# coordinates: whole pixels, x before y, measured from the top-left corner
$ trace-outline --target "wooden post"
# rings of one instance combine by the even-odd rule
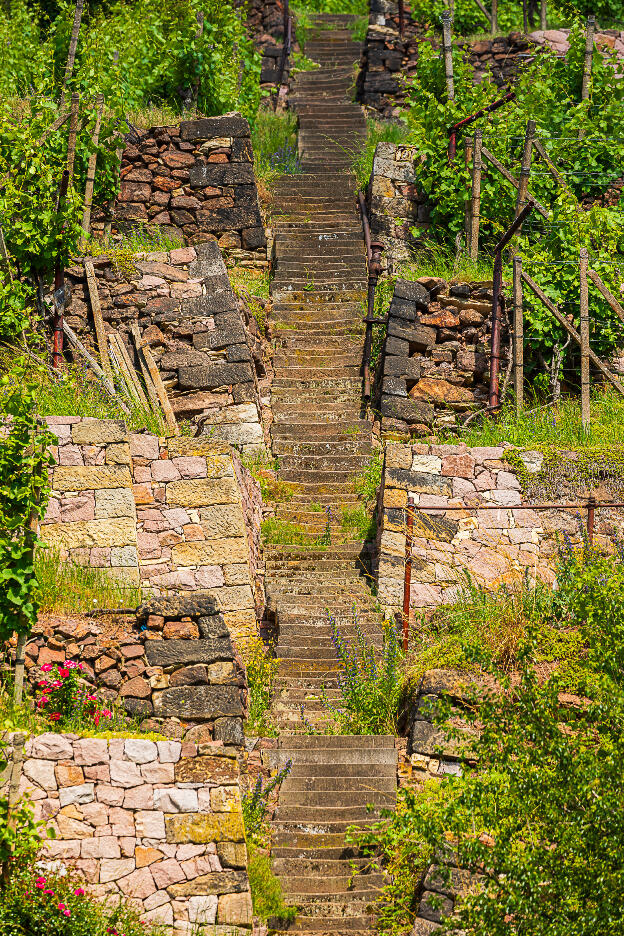
[[[84,251],[86,247],[86,243],[90,233],[90,223],[94,184],[97,160],[97,149],[103,113],[104,102],[104,98],[103,94],[98,94],[96,98],[96,118],[92,140],[94,151],[89,158],[85,190],[82,223],[83,234],[80,241],[80,250]]]
[[[13,703],[16,708],[22,704],[23,696],[25,668],[25,651],[29,630],[26,617],[21,611],[19,616],[20,628],[17,637]],[[29,551],[33,562],[36,543],[39,530],[39,522],[36,510],[40,500],[40,491],[37,487],[34,491],[34,505],[31,509],[25,535],[26,541],[29,545]],[[34,451],[34,446],[31,446],[31,451]],[[40,426],[40,418],[37,422]]]
[[[449,101],[454,101],[455,97],[454,88],[453,61],[452,56],[451,21],[451,15],[449,10],[444,10],[442,14],[443,28],[443,42],[447,96]]]
[[[476,260],[478,256],[480,209],[480,197],[482,166],[481,156],[482,138],[482,129],[477,129],[474,136],[471,199],[470,255],[470,259]]]
[[[413,496],[409,496],[406,511],[406,534],[405,557],[404,582],[403,611],[402,631],[403,641],[403,649],[406,654],[409,646],[409,620],[411,593],[412,547],[413,545],[413,530],[415,503]]]
[[[521,272],[522,268],[522,261],[520,256],[514,256],[513,261],[513,330],[514,338],[513,342],[514,360],[514,386],[517,415],[523,408],[523,383],[524,379],[523,366],[523,300]]]
[[[582,84],[581,100],[588,100],[590,91],[592,67],[594,38],[595,20],[595,16],[588,16],[586,24],[586,38],[584,60],[584,66]]]
[[[70,122],[68,140],[67,162],[68,180],[68,185],[72,186],[76,149],[76,142],[78,126],[78,115],[80,100],[80,94],[74,91],[71,96],[71,101]]]
[[[84,266],[89,296],[94,323],[98,348],[102,369],[105,375],[114,387],[112,370],[108,350],[108,346],[101,308],[96,278],[93,263],[90,261],[85,261]]]
[[[517,194],[515,217],[518,217],[527,202],[528,191],[532,153],[533,139],[535,135],[536,124],[534,120],[529,120],[526,127],[525,140],[519,183]],[[521,234],[521,228],[519,228],[517,233]]]
[[[592,281],[611,308],[618,316],[623,323],[624,321],[624,309],[604,284],[602,280],[595,271],[590,269],[588,272],[588,276]]]
[[[84,4],[84,0],[77,0],[76,5],[69,46],[68,55],[64,77],[62,91],[64,95],[73,72],[74,65],[78,42],[82,16]]]
[[[588,248],[580,248],[580,321],[581,355],[581,418],[584,431],[588,433],[590,426],[590,381],[589,358],[589,319],[588,296],[588,279],[587,275],[588,265]]]
[[[528,0],[523,0],[523,30],[525,35],[528,35],[529,30],[528,17]]]
[[[541,0],[540,5],[540,30],[547,30],[547,0]]]
[[[496,34],[498,30],[498,0],[492,0],[491,5],[491,30],[492,36]]]
[[[471,223],[471,208],[470,185],[469,183],[467,195],[465,202],[465,215],[464,240],[466,253],[469,253],[470,249]],[[464,141],[465,151],[465,166],[470,174],[473,157],[473,139],[467,136]]]

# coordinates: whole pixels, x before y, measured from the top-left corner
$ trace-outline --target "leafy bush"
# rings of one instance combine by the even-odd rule
[[[149,926],[139,920],[138,914],[121,901],[115,907],[111,903],[103,904],[89,897],[81,880],[72,874],[60,875],[47,873],[43,876],[32,863],[17,869],[12,875],[8,886],[3,890],[0,905],[0,936],[87,936],[165,936],[166,927]]]
[[[276,734],[276,729],[271,723],[269,714],[272,697],[273,683],[278,667],[278,661],[274,658],[261,640],[257,639],[246,646],[244,653],[247,677],[247,683],[249,694],[249,712],[246,728],[247,733],[252,735],[269,736]]]
[[[547,616],[552,627],[580,632],[578,696],[568,696],[564,677],[557,669],[548,679],[535,667],[539,654],[539,632],[533,620],[518,651],[517,678],[502,677],[494,660],[484,664],[499,679],[500,691],[476,696],[463,713],[478,731],[471,741],[471,762],[460,776],[447,777],[419,794],[403,792],[396,813],[363,837],[367,848],[380,848],[389,860],[395,881],[381,894],[381,933],[396,934],[409,924],[417,908],[414,884],[437,848],[451,846],[456,852],[460,867],[481,873],[481,887],[465,894],[446,930],[474,936],[507,936],[511,931],[534,936],[594,933],[599,919],[601,932],[616,934],[620,930],[624,900],[624,831],[619,804],[624,793],[621,765],[624,747],[621,729],[624,707],[624,563],[619,555],[601,556],[586,544],[576,550],[564,545],[559,556],[558,585]],[[449,734],[458,738],[458,732],[445,720],[441,722]]]
[[[351,734],[396,734],[399,701],[403,679],[401,668],[403,655],[395,626],[387,621],[384,625],[382,650],[378,650],[363,631],[358,619],[357,608],[353,615],[356,631],[356,642],[352,644],[342,635],[334,615],[327,613],[332,630],[332,642],[340,668],[337,677],[341,698],[338,706],[329,701],[324,690],[321,696],[325,705],[335,718],[340,733]]]
[[[41,680],[36,684],[41,693],[36,703],[38,709],[56,726],[57,730],[66,730],[69,722],[86,722],[98,728],[102,719],[111,719],[113,713],[107,708],[99,708],[97,696],[93,694],[92,690],[80,677],[81,664],[67,659],[63,664],[44,664],[41,669],[50,676]]]

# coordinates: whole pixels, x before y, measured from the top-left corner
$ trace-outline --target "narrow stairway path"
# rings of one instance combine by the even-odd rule
[[[273,188],[276,246],[272,328],[277,340],[274,362],[272,447],[280,462],[279,478],[292,486],[293,497],[277,507],[277,517],[293,527],[280,544],[264,546],[267,590],[277,611],[279,667],[272,710],[281,732],[278,749],[269,758],[276,767],[292,761],[292,769],[281,789],[273,829],[273,861],[287,900],[298,905],[300,913],[288,932],[347,934],[369,933],[374,925],[368,909],[383,878],[344,840],[348,825],[373,822],[382,807],[394,805],[396,794],[396,751],[393,737],[361,737],[311,733],[325,730],[330,716],[319,694],[338,701],[337,668],[329,611],[343,636],[355,638],[354,604],[361,628],[381,647],[381,620],[370,591],[370,546],[345,527],[344,514],[359,504],[354,482],[372,456],[372,425],[362,412],[361,375],[363,340],[362,310],[366,294],[367,271],[361,224],[355,204],[355,181],[349,169],[354,154],[366,138],[363,110],[351,100],[360,46],[351,37],[352,16],[318,16],[315,21],[315,36],[306,43],[306,55],[322,67],[298,74],[290,101],[298,115],[302,173],[282,177]]]

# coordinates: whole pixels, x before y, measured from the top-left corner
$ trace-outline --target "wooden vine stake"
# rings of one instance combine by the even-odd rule
[[[469,249],[470,258],[476,260],[478,256],[479,230],[480,214],[480,199],[482,166],[481,153],[483,133],[481,129],[477,129],[474,136],[473,151],[473,160],[471,202],[470,236]]]
[[[78,116],[80,100],[80,94],[74,91],[71,96],[70,122],[68,140],[67,164],[68,178],[68,185],[72,186],[76,151],[76,145],[78,126]]]
[[[528,35],[529,30],[528,17],[528,0],[523,0],[523,30],[525,35]]]
[[[589,336],[588,275],[588,248],[580,248],[580,328],[581,350],[581,415],[583,430],[588,433],[590,426],[590,365],[589,355],[590,351]]]
[[[547,0],[541,0],[540,5],[540,30],[546,30],[547,26]]]
[[[584,59],[584,66],[582,83],[581,100],[587,100],[589,97],[591,82],[592,67],[595,23],[595,16],[588,16],[586,24],[586,37]]]
[[[442,14],[443,32],[443,43],[447,97],[449,101],[455,101],[454,81],[452,51],[451,24],[451,14],[449,10],[445,9]]]
[[[85,188],[84,203],[82,222],[83,233],[80,240],[80,250],[84,251],[86,247],[86,243],[90,233],[91,214],[97,159],[97,150],[102,120],[104,104],[104,97],[101,93],[96,96],[96,117],[92,141],[94,149],[89,158]]]
[[[522,261],[520,256],[514,256],[513,261],[513,326],[514,380],[515,402],[518,415],[523,408],[523,385],[524,381],[523,364],[523,312],[522,269]]]
[[[491,5],[491,34],[495,36],[498,31],[498,0],[492,0]]]
[[[464,242],[466,251],[469,252],[470,248],[471,216],[471,186],[468,182],[467,195],[465,202]],[[473,141],[471,137],[466,137],[464,141],[465,151],[465,167],[468,173],[470,173],[473,159]]]
[[[15,831],[16,825],[15,809],[21,797],[20,792],[20,786],[24,757],[24,749],[26,741],[26,733],[20,732],[13,735],[12,745],[13,749],[9,767],[6,823],[9,831]],[[9,882],[11,868],[10,860],[3,862],[2,871],[2,880],[4,886]],[[14,838],[11,843],[11,851],[14,851]]]
[[[75,10],[66,66],[63,83],[62,93],[64,94],[72,77],[76,54],[84,5],[84,0],[77,0]]]
[[[533,141],[535,135],[536,123],[532,120],[528,120],[526,129],[524,149],[523,153],[519,183],[517,193],[515,216],[517,218],[527,203],[530,171],[532,155]],[[516,233],[521,234],[521,226]]]

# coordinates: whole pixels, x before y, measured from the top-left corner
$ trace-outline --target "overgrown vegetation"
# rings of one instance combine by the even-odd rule
[[[110,570],[81,565],[69,560],[63,560],[58,550],[44,547],[37,549],[35,554],[34,569],[37,581],[38,600],[40,609],[45,612],[83,612],[95,609],[136,608],[141,602],[141,588],[137,585],[114,578]]]
[[[409,130],[407,126],[402,120],[384,121],[368,118],[367,123],[367,135],[364,147],[355,153],[352,169],[355,174],[358,190],[366,191],[372,171],[374,155],[378,144],[384,142],[399,144],[407,141],[409,137]]]
[[[273,691],[273,684],[278,668],[279,661],[271,655],[270,650],[259,638],[247,644],[244,652],[249,698],[249,713],[245,725],[245,730],[248,735],[264,737],[274,736],[277,732],[270,716],[270,709]]]
[[[624,705],[622,651],[624,632],[624,559],[619,552],[603,557],[585,542],[577,549],[564,542],[559,553],[556,591],[528,582],[489,594],[467,585],[456,603],[439,608],[430,619],[429,639],[437,641],[439,654],[423,660],[419,645],[415,678],[425,666],[461,666],[495,677],[498,688],[488,693],[482,685],[461,711],[471,728],[470,763],[464,763],[462,776],[448,777],[418,793],[408,790],[400,797],[397,812],[364,836],[365,844],[385,854],[393,878],[380,897],[380,933],[397,934],[409,926],[417,909],[416,883],[436,850],[450,846],[455,850],[460,867],[480,872],[480,886],[466,892],[444,931],[480,936],[509,933],[510,917],[517,931],[533,935],[592,932],[598,917],[606,932],[618,932],[624,900],[622,885],[623,834],[616,805],[623,793],[619,762],[622,752],[621,722]],[[437,720],[451,738],[461,740],[449,703],[439,705]]]
[[[403,683],[402,665],[403,656],[395,624],[384,622],[382,648],[377,647],[360,625],[356,606],[352,614],[356,633],[355,641],[351,641],[343,635],[334,615],[328,612],[328,618],[332,631],[332,642],[339,665],[337,680],[341,698],[337,705],[330,701],[323,689],[321,698],[334,720],[337,729],[336,733],[357,735],[396,734],[397,728],[398,705]]]

